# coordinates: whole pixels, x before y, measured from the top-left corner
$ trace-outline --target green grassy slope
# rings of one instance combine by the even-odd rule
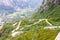
[[[21,34],[20,35],[15,37],[16,38],[12,38],[9,40],[54,40],[58,33],[58,31],[54,30],[46,30],[42,29],[38,29],[33,31],[31,30],[25,33]]]
[[[52,24],[57,26],[58,25],[59,27],[60,23],[60,6],[57,6],[53,8],[52,7],[47,10],[48,11],[45,11],[41,10],[43,11],[38,10],[38,12],[32,15],[35,15],[33,16],[32,16],[32,20],[33,18],[36,19],[48,19]]]
[[[14,24],[12,23],[7,23],[3,26],[5,27],[0,31],[0,40],[7,40],[5,39],[14,40],[54,40],[60,30],[59,28],[55,29],[56,30],[44,29],[45,26],[42,26],[38,24],[30,26],[30,27],[25,26],[21,25],[24,29],[21,31],[27,31],[19,35],[16,35],[16,37],[12,37],[11,35],[12,33],[10,32],[16,28],[12,26]],[[27,25],[25,20],[23,20],[22,24],[23,24]],[[22,30],[18,30],[16,31],[20,31]],[[28,24],[30,24],[29,21]],[[16,20],[16,22],[17,22],[17,21]],[[24,23],[24,21],[25,21],[25,22]],[[15,22],[14,21],[14,23],[15,23]]]

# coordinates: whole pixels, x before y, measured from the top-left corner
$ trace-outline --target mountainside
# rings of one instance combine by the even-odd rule
[[[36,13],[32,15],[32,17],[31,17],[32,19],[48,19],[48,21],[52,22],[53,25],[60,25],[59,23],[60,23],[59,20],[60,20],[60,4],[57,4],[57,5],[56,4],[54,6],[53,3],[51,4],[51,3],[48,3],[49,1],[47,1],[48,4],[45,4],[46,6],[41,6],[41,8]],[[41,4],[44,5],[44,4]],[[33,15],[35,15],[33,16]],[[59,2],[59,1],[58,1]],[[46,6],[47,6],[47,7]],[[45,7],[46,7],[46,8]],[[55,22],[55,23],[54,23]]]
[[[4,23],[3,25],[1,25],[2,28],[0,28],[0,40],[55,40],[55,39],[58,33],[60,32],[60,1],[59,0],[46,0],[46,1],[44,0],[43,1],[39,9],[37,11],[33,11],[33,14],[30,13],[33,9],[28,9],[29,14],[30,13],[30,15],[27,13],[27,14],[25,14],[28,11],[24,10],[20,12],[17,12],[6,16],[7,17],[7,20],[14,19],[14,21],[11,21],[12,22],[8,21]],[[16,18],[17,15],[18,17]],[[28,14],[29,16],[27,16]],[[15,17],[16,19],[14,19]],[[22,14],[20,15],[20,14]],[[17,20],[18,19],[18,20]]]

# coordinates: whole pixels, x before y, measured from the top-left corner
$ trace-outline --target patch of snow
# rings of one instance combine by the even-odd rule
[[[12,37],[16,37],[15,36],[20,34],[24,32],[22,31],[16,31],[18,32],[13,32],[12,35]]]

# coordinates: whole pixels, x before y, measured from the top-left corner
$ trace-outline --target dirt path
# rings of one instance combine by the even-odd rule
[[[60,40],[60,32],[59,32],[55,39],[56,40]]]

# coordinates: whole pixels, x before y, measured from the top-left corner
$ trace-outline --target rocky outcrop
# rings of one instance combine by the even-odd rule
[[[54,6],[60,5],[60,0],[43,0],[43,1],[40,7],[41,10],[48,10],[49,6],[48,8],[49,3],[50,4]],[[47,4],[48,4],[48,5],[47,5]]]
[[[60,0],[47,0],[47,2],[48,2],[55,5],[60,5]]]

